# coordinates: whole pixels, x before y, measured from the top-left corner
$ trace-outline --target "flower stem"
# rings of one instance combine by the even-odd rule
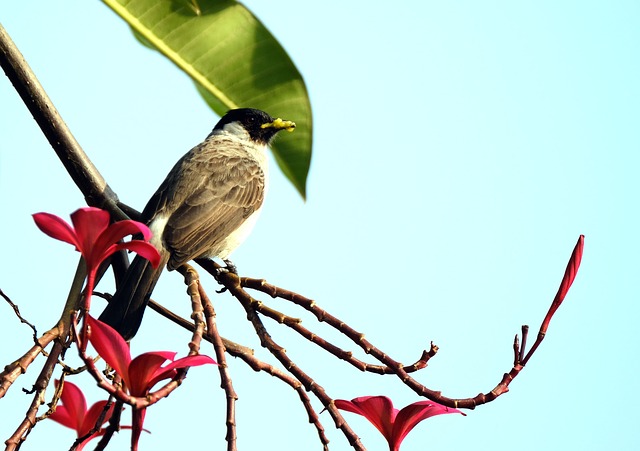
[[[83,285],[87,275],[86,261],[81,257],[78,264],[66,302],[58,322],[59,336],[61,340],[63,340],[70,335],[71,327],[71,316],[72,312],[77,311],[81,309],[81,303],[82,299],[81,294]]]

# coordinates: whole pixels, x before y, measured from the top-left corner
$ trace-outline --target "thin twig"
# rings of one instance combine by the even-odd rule
[[[379,374],[392,374],[396,370],[387,366],[370,364],[354,357],[352,352],[343,349],[329,342],[317,334],[302,326],[302,320],[298,318],[293,318],[267,306],[261,302],[257,302],[254,307],[260,313],[274,320],[291,328],[305,338],[328,352],[349,363],[361,371]],[[427,367],[427,361],[437,353],[438,347],[432,343],[429,351],[423,350],[422,354],[419,360],[412,364],[402,367],[408,374]]]
[[[35,345],[30,348],[25,354],[13,362],[5,366],[4,370],[0,374],[0,398],[4,397],[4,396],[10,387],[20,375],[24,374],[29,366],[36,358],[51,342],[59,337],[59,328],[56,326],[43,334],[37,341]]]
[[[349,426],[340,413],[335,407],[333,403],[333,399],[327,395],[323,387],[318,384],[287,356],[285,349],[274,341],[264,326],[250,303],[245,300],[239,299],[241,303],[245,308],[249,320],[253,325],[261,341],[262,346],[269,350],[284,367],[302,383],[307,391],[311,391],[322,403],[333,418],[337,428],[341,429],[344,434],[353,448],[357,450],[365,450],[359,438]],[[322,444],[327,448],[327,443]]]
[[[325,444],[325,449],[328,449],[327,445],[329,441],[324,432],[324,428],[321,423],[318,415],[312,405],[310,399],[307,394],[302,383],[294,377],[271,365],[256,358],[253,354],[237,353],[231,350],[227,349],[230,355],[241,359],[255,371],[261,371],[279,379],[293,388],[297,392],[304,407],[308,415],[309,422],[315,426],[319,436],[321,443]]]
[[[53,371],[60,355],[65,348],[65,345],[60,340],[56,340],[52,349],[34,385],[34,397],[24,419],[10,438],[5,441],[6,446],[5,451],[12,451],[17,449],[26,438],[37,422],[37,413],[39,408],[45,401],[45,395],[46,389],[49,384]]]
[[[490,392],[478,394],[474,397],[464,398],[450,398],[445,396],[439,391],[430,389],[411,377],[405,367],[365,339],[364,335],[349,326],[343,321],[337,318],[318,306],[315,301],[293,292],[269,284],[263,280],[257,279],[242,278],[240,282],[236,282],[237,276],[224,274],[219,279],[236,297],[242,296],[251,297],[240,287],[234,287],[241,282],[243,286],[261,291],[273,297],[278,297],[297,304],[314,315],[321,322],[325,322],[349,338],[367,354],[372,356],[382,363],[406,385],[419,395],[450,407],[474,409],[476,406],[490,402],[508,391],[509,385],[525,366],[516,362],[509,372],[504,374],[499,383]],[[524,361],[528,359],[541,341],[540,336],[533,349],[529,351]],[[294,327],[296,321],[288,320],[290,327]],[[206,262],[197,262],[206,268]],[[214,270],[217,265],[213,264],[208,265]],[[255,308],[261,308],[257,300]],[[270,313],[277,319],[278,314]],[[284,319],[286,315],[281,315],[280,319]]]
[[[183,275],[185,283],[187,286],[187,292],[190,296],[192,307],[192,317],[194,324],[192,339],[189,344],[189,355],[196,355],[199,353],[200,345],[206,324],[204,318],[203,308],[200,296],[199,277],[197,271],[187,264],[185,264],[178,268],[178,271]]]
[[[83,435],[77,438],[74,442],[69,451],[75,451],[81,444],[95,433],[99,431],[106,420],[106,416],[111,408],[114,406],[114,402],[113,397],[109,397],[108,401],[104,406],[101,412],[92,428]]]
[[[193,322],[182,317],[151,299],[148,304],[148,305],[152,310],[181,327],[186,330],[194,333],[195,327]],[[237,353],[253,353],[252,349],[221,336],[225,349],[232,350]],[[104,293],[100,293],[94,292],[94,295],[100,296],[108,301],[110,300],[111,296]],[[213,339],[206,331],[203,337],[203,339],[213,344]]]
[[[226,350],[216,324],[216,312],[210,299],[204,290],[201,284],[199,284],[200,296],[203,311],[206,319],[208,335],[211,336],[213,345],[218,363],[218,367],[221,378],[221,386],[225,392],[227,409],[226,410],[226,418],[227,432],[225,438],[227,442],[227,451],[237,451],[237,440],[235,407],[238,396],[234,389],[228,366],[226,362],[225,350]]]
[[[365,450],[359,438],[348,424],[334,404],[332,398],[328,396],[323,387],[317,383],[287,356],[285,349],[273,340],[255,310],[255,304],[259,303],[254,299],[241,287],[239,277],[231,272],[219,272],[219,265],[210,260],[198,259],[197,262],[206,270],[217,277],[244,308],[248,319],[253,326],[263,346],[297,379],[301,382],[306,390],[312,392],[320,401],[332,417],[337,428],[341,430],[353,448],[357,450]],[[328,441],[322,445],[327,448]]]
[[[37,336],[38,336],[36,327],[22,316],[17,305],[0,289],[0,296],[5,299],[6,302],[11,306],[14,311],[15,315],[17,316],[21,323],[28,325],[32,329],[33,333],[33,339],[34,343],[38,343]]]
[[[114,410],[104,434],[96,446],[95,451],[103,451],[109,443],[112,438],[114,433],[120,430],[120,421],[124,403],[120,400],[116,400],[114,406]]]
[[[112,438],[114,433],[120,430],[120,424],[124,403],[120,400],[116,399],[111,417],[110,417],[108,426],[105,428],[105,432],[96,446],[95,451],[104,451]],[[121,377],[116,373],[114,377],[113,384],[117,386],[121,384]]]
[[[521,363],[524,361],[525,355],[526,346],[527,342],[529,327],[528,325],[524,325],[521,327],[522,341],[521,339],[520,351],[518,355],[518,361],[515,363]]]

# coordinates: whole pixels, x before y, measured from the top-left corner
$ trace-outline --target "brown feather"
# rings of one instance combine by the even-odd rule
[[[149,222],[167,212],[172,212],[164,229],[163,242],[172,255],[167,266],[171,270],[195,258],[216,256],[225,239],[263,204],[265,189],[265,176],[258,162],[236,141],[223,136],[214,136],[189,152],[179,161],[148,204],[143,215],[149,210],[157,212],[150,218],[144,218]]]

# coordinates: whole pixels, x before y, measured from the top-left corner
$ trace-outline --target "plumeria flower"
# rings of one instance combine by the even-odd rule
[[[85,397],[81,390],[74,384],[70,382],[65,382],[60,398],[60,402],[49,418],[65,426],[75,430],[78,438],[86,436],[93,429],[97,427],[97,431],[89,436],[78,445],[76,449],[81,451],[88,442],[97,437],[104,435],[106,428],[100,427],[108,422],[113,413],[113,403],[109,408],[101,423],[97,424],[100,417],[105,408],[107,401],[103,400],[95,403],[88,410]],[[59,386],[59,381],[55,380],[55,385]],[[123,426],[123,428],[130,428],[130,426]]]
[[[173,378],[179,369],[207,364],[217,364],[213,359],[205,355],[193,355],[174,360],[176,353],[167,351],[149,352],[140,355],[132,360],[128,345],[118,332],[106,324],[87,315],[87,321],[90,329],[89,340],[97,352],[104,360],[121,378],[130,395],[136,397],[145,398],[153,387],[160,381]],[[146,408],[138,409],[133,408],[133,417],[132,450],[137,450],[137,444],[142,428],[146,411]],[[167,361],[171,362],[165,366],[161,366]]]
[[[390,451],[399,451],[401,443],[406,436],[419,422],[430,417],[443,414],[456,413],[465,414],[457,409],[447,407],[432,401],[420,401],[409,405],[400,410],[394,408],[391,399],[385,396],[366,396],[355,398],[350,401],[344,400],[334,400],[335,406],[340,409],[356,413],[365,417],[379,430],[388,442]]]
[[[48,213],[37,213],[32,216],[38,228],[50,237],[72,244],[80,252],[86,263],[87,269],[87,300],[86,309],[95,284],[95,277],[101,263],[107,258],[119,250],[126,249],[137,253],[150,261],[153,266],[157,267],[160,261],[160,255],[153,245],[147,242],[152,235],[149,229],[145,224],[131,220],[125,220],[110,224],[110,217],[107,211],[92,207],[85,207],[77,210],[70,215],[73,226],[59,217]],[[144,240],[133,240],[126,242],[120,242],[126,235],[142,234]]]

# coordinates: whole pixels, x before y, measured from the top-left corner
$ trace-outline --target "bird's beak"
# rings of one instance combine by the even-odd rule
[[[291,133],[295,129],[296,125],[294,121],[287,121],[277,118],[273,122],[262,124],[260,128],[274,128],[277,130],[285,130]]]

